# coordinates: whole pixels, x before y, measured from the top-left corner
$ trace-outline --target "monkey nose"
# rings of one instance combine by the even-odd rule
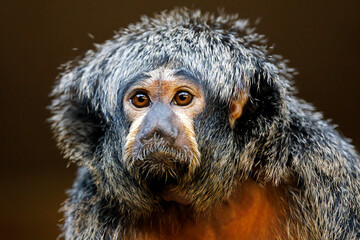
[[[139,134],[139,140],[142,142],[147,141],[151,139],[155,139],[160,138],[166,141],[171,144],[173,144],[176,140],[178,135],[178,131],[175,127],[170,125],[166,126],[166,124],[162,124],[161,126],[157,126],[152,128],[144,128]]]
[[[174,121],[173,122],[174,114],[171,109],[160,103],[157,104],[155,104],[145,117],[142,124],[140,125],[139,134],[139,141],[143,142],[150,139],[159,137],[167,141],[172,145],[178,137],[178,127]]]

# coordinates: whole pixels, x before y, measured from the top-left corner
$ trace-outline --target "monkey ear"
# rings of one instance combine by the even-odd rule
[[[249,97],[248,95],[248,91],[244,91],[244,92],[239,93],[237,98],[232,100],[230,104],[229,115],[229,120],[231,128],[234,128],[235,126],[236,120],[240,118],[241,117],[243,113],[243,109],[245,105],[248,101]]]

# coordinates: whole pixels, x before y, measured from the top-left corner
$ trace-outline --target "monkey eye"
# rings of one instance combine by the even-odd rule
[[[145,92],[136,92],[131,98],[131,100],[132,104],[138,108],[143,108],[149,106],[151,102],[149,97],[148,96]]]
[[[193,95],[186,91],[180,91],[176,93],[173,99],[173,103],[176,105],[183,106],[189,105],[192,101],[193,97]]]

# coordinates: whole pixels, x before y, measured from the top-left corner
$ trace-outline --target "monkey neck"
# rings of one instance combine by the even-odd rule
[[[140,231],[139,239],[174,239],[178,240],[187,239],[202,239],[206,240],[219,239],[250,239],[254,240],[259,239],[288,239],[285,235],[285,225],[286,227],[289,205],[284,201],[285,193],[281,187],[263,186],[252,180],[247,180],[238,186],[230,198],[215,207],[211,215],[194,219],[191,215],[187,216],[184,210],[181,218],[174,222],[166,221],[157,221],[160,219],[153,219],[142,227]]]

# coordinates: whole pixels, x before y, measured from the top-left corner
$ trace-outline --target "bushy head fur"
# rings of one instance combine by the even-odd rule
[[[255,33],[246,20],[241,20],[235,15],[201,13],[197,10],[177,9],[151,17],[143,17],[140,22],[120,31],[110,40],[90,51],[80,60],[67,64],[52,93],[54,99],[50,108],[53,115],[50,120],[59,146],[66,157],[82,166],[65,208],[66,214],[65,233],[70,240],[74,237],[98,239],[121,236],[125,226],[158,212],[164,211],[160,200],[124,166],[122,159],[130,123],[124,115],[121,102],[124,92],[135,80],[158,67],[169,66],[176,71],[182,71],[202,84],[207,100],[205,109],[193,123],[201,156],[200,165],[189,180],[178,187],[182,192],[193,197],[192,209],[196,213],[205,212],[215,204],[226,198],[242,180],[249,177],[276,185],[289,184],[288,195],[293,218],[297,225],[292,231],[301,232],[305,238],[328,239],[354,239],[360,236],[360,204],[360,180],[359,158],[350,143],[338,134],[328,122],[323,121],[321,115],[314,112],[311,106],[294,96],[291,84],[293,69],[289,68],[281,57],[270,54],[263,36]],[[244,92],[248,92],[249,100],[244,116],[237,121],[233,130],[228,123],[228,111],[230,102]]]

